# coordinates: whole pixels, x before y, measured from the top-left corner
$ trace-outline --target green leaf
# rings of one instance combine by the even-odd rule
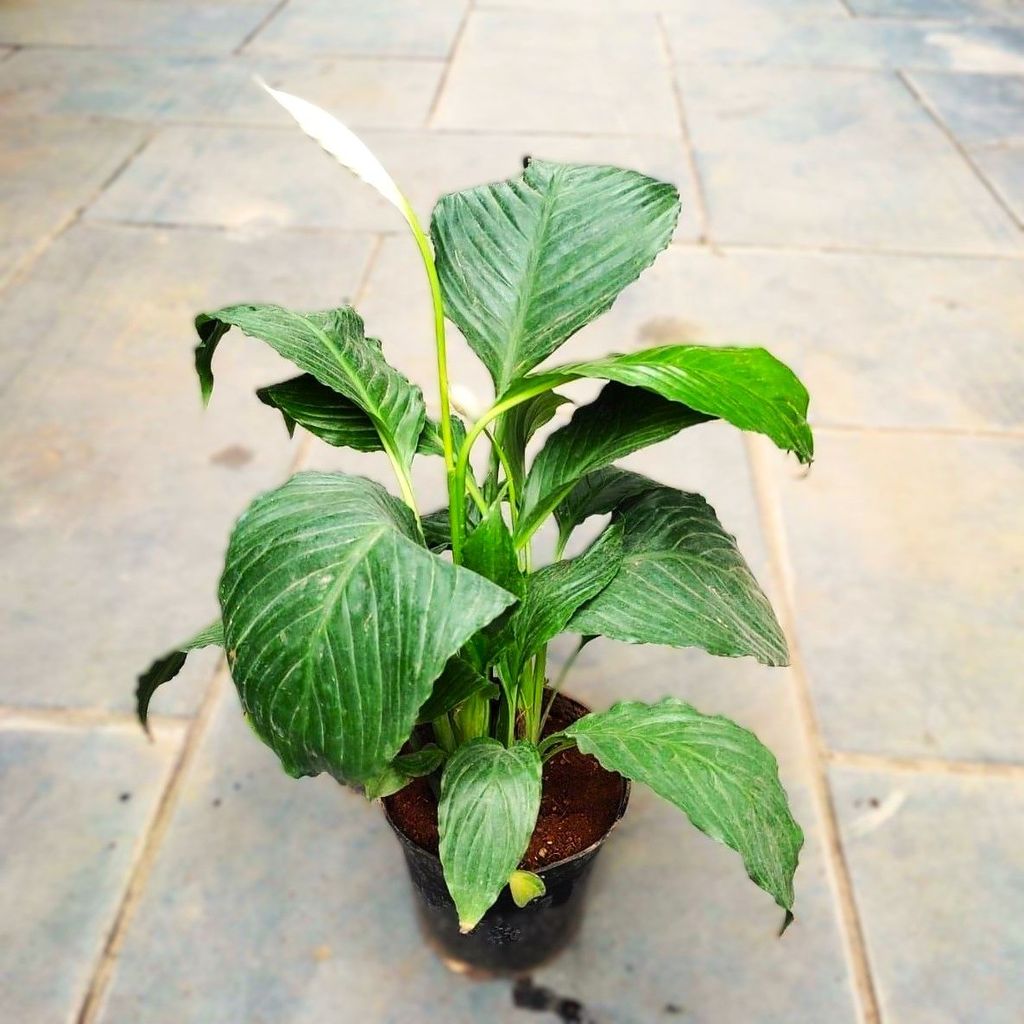
[[[703,715],[682,700],[668,698],[653,706],[635,702],[620,702],[606,712],[588,714],[563,731],[574,740],[582,753],[595,755],[602,766],[648,786],[660,796],[679,807],[697,828],[740,854],[750,878],[790,913],[794,902],[793,878],[803,840],[802,832],[790,814],[786,794],[780,782],[775,758],[752,733],[723,717]]]
[[[382,440],[371,418],[354,402],[323,384],[310,374],[304,374],[289,380],[257,390],[257,397],[265,404],[280,411],[290,435],[297,424],[332,446],[349,447],[366,452],[383,450]],[[424,422],[417,446],[417,453],[443,456],[440,426],[428,417]],[[457,417],[453,417],[453,439],[457,448],[465,437],[465,426]]]
[[[612,167],[562,164],[533,160],[520,178],[468,190],[443,197],[434,209],[431,230],[445,310],[491,373],[499,397],[510,384],[555,351],[570,336],[610,307],[617,295],[649,266],[671,238],[679,213],[679,197],[675,187],[632,171]]]
[[[526,481],[516,535],[517,543],[524,543],[568,494],[579,479],[592,470],[603,468],[619,458],[668,438],[687,427],[705,422],[711,418],[680,403],[642,389],[614,383],[607,384],[595,401],[578,409],[566,426],[552,434],[534,461]]]
[[[579,480],[553,512],[559,527],[559,544],[563,547],[574,528],[591,516],[606,514],[615,510],[620,504],[649,490],[660,488],[661,484],[643,475],[614,466],[608,466],[590,472]]]
[[[701,496],[661,486],[625,503],[611,520],[623,527],[623,558],[614,579],[573,617],[569,627],[583,634],[596,634],[631,643],[656,643],[677,647],[698,646],[715,655],[736,656],[752,655],[765,664],[777,666],[789,663],[785,639],[768,601],[736,547],[734,538],[723,529],[713,510]]]
[[[449,509],[445,507],[422,516],[421,525],[426,545],[434,552],[441,552],[451,547],[451,530]]]
[[[389,796],[405,787],[413,779],[432,774],[445,762],[446,754],[440,747],[430,744],[417,751],[400,755],[374,779],[367,783],[364,790],[366,798],[371,801]]]
[[[471,931],[494,903],[524,855],[536,823],[541,797],[541,761],[536,746],[522,740],[507,748],[492,738],[477,738],[459,747],[448,760],[442,777],[439,810],[440,855],[444,876],[458,913],[461,932]]]
[[[511,535],[503,518],[500,502],[495,502],[466,539],[463,550],[463,565],[476,572],[517,596],[521,596],[524,588],[523,575],[519,567]]]
[[[508,410],[499,418],[498,439],[504,449],[513,473],[513,483],[520,492],[526,475],[525,462],[525,448],[535,433],[550,421],[560,406],[571,400],[553,391],[546,391]]]
[[[275,750],[288,774],[299,776],[327,771],[344,784],[367,784],[389,764],[403,745],[446,662],[475,633],[511,603],[514,597],[471,571],[455,566],[418,544],[411,512],[375,482],[339,474],[304,473],[256,500],[238,521],[230,541],[220,592],[228,657],[243,706],[258,734]]]
[[[806,417],[809,399],[806,389],[790,368],[762,348],[710,347],[691,345],[669,345],[591,361],[565,365],[521,379],[505,396],[506,400],[542,388],[553,388],[581,378],[604,379],[642,388],[714,418],[720,418],[741,429],[765,434],[780,448],[794,452],[802,462],[809,463],[813,456],[813,439]]]
[[[615,577],[623,557],[622,529],[613,523],[583,554],[571,560],[556,562],[529,575],[525,594],[510,616],[503,629],[499,644],[505,647],[510,678],[517,678],[527,660],[566,628],[578,608],[601,592]]]
[[[186,660],[189,652],[209,646],[224,646],[223,625],[218,619],[175,649],[156,659],[148,669],[138,676],[136,692],[136,712],[140,723],[148,734],[148,708],[153,695],[158,688],[178,675]]]
[[[310,373],[295,378],[257,390],[257,397],[265,404],[280,411],[291,434],[297,424],[334,447],[350,447],[363,452],[383,450],[382,441],[372,420],[356,403],[316,380]]]
[[[448,661],[441,675],[435,682],[430,696],[420,709],[417,724],[426,724],[451,711],[470,697],[479,696],[492,699],[498,696],[498,687],[479,673],[466,661],[456,655]]]
[[[546,886],[542,878],[533,872],[522,870],[515,870],[509,878],[509,886],[513,900],[518,908],[523,908],[534,900],[544,896],[546,892]]]
[[[365,337],[362,318],[349,306],[321,312],[300,313],[271,305],[237,305],[198,315],[195,322],[200,341],[195,358],[204,400],[208,400],[213,387],[212,358],[220,339],[233,325],[247,335],[264,341],[320,383],[348,399],[369,416],[388,454],[407,471],[418,445],[426,416],[421,390],[385,361],[378,340]]]

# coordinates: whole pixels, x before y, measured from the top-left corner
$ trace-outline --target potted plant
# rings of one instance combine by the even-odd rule
[[[787,646],[770,604],[707,501],[614,465],[616,459],[713,418],[765,435],[805,463],[813,457],[805,388],[788,368],[762,349],[678,344],[537,369],[576,331],[608,308],[670,241],[680,208],[675,187],[626,169],[532,161],[516,179],[446,195],[433,210],[429,242],[404,196],[362,142],[329,115],[296,97],[268,90],[324,148],[390,200],[405,216],[422,257],[433,301],[440,416],[428,418],[421,389],[393,368],[352,307],[301,313],[272,305],[238,305],[198,315],[195,360],[204,399],[211,397],[214,351],[231,329],[267,343],[297,367],[299,375],[259,391],[260,400],[331,445],[386,453],[394,469],[398,495],[363,477],[306,471],[252,502],[233,529],[218,590],[222,619],[153,664],[138,680],[138,713],[144,725],[153,691],[177,673],[190,649],[222,644],[246,719],[293,777],[325,773],[384,802],[386,816],[402,842],[424,923],[447,957],[468,967],[526,970],[566,942],[577,920],[584,879],[602,842],[625,809],[629,780],[646,785],[684,812],[696,827],[738,853],[750,877],[792,917],[793,879],[803,835],[790,813],[774,757],[749,731],[670,696],[653,705],[627,700],[594,713],[559,693],[565,672],[549,681],[546,646],[559,633],[670,645],[784,666]],[[493,378],[495,399],[483,414],[466,423],[451,412],[444,319],[455,323]],[[567,399],[559,389],[584,378],[605,382],[596,400],[582,406],[527,460],[527,445]],[[418,505],[409,468],[416,457],[436,458],[447,479],[448,508],[429,512]],[[563,557],[574,529],[590,517],[611,514],[607,526],[581,555]],[[535,565],[531,541],[551,517],[558,528],[554,562]],[[478,472],[470,458],[482,447],[489,453]]]

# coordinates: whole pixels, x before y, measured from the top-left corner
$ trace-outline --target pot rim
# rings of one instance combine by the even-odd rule
[[[620,775],[623,786],[622,793],[614,819],[602,835],[587,847],[572,855],[546,865],[534,873],[542,877],[547,873],[595,853],[604,843],[622,819],[627,809],[631,793],[631,780]],[[404,832],[391,816],[386,800],[381,800],[381,806],[385,819],[394,832],[406,843],[427,856],[440,863],[440,855],[423,847]],[[588,706],[564,693],[560,693],[558,697],[583,709],[586,714],[591,710]]]

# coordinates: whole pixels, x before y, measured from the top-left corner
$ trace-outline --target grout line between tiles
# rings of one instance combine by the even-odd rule
[[[831,764],[864,771],[967,776],[1007,779],[1024,779],[1024,763],[1004,762],[983,762],[941,758],[880,755],[846,751],[826,751],[826,758]]]
[[[424,124],[428,128],[433,128],[435,118],[448,83],[452,68],[463,39],[468,23],[474,9],[473,2],[468,2],[464,10],[445,61],[445,63],[427,113]]]
[[[49,247],[82,219],[84,214],[124,172],[142,152],[154,137],[155,131],[145,131],[138,142],[85,200],[65,217],[58,225],[47,232],[25,253],[21,256],[7,273],[0,277],[0,295],[16,284],[21,283]]]
[[[827,775],[827,752],[809,688],[807,673],[796,638],[793,578],[781,509],[763,449],[752,436],[743,435],[750,466],[760,519],[774,575],[779,586],[781,620],[790,645],[792,670],[801,724],[810,753],[812,789],[822,827],[826,858],[832,878],[855,988],[861,1007],[863,1024],[880,1024],[881,1016],[861,922],[849,869],[841,842],[837,814]]]
[[[903,259],[937,259],[1024,262],[1024,245],[1019,253],[1001,252],[981,253],[975,252],[913,251],[845,246],[817,246],[794,244],[774,245],[763,243],[725,242],[715,241],[713,251],[716,256],[727,257],[731,254],[763,254],[876,257]],[[106,215],[87,217],[86,225],[137,230],[202,231],[243,234],[253,229],[249,225],[165,220],[133,219]],[[285,233],[347,235],[373,235],[396,236],[404,233],[404,226],[348,228],[343,227],[296,224],[272,225],[270,231],[260,227],[260,233]],[[709,244],[682,239],[671,242],[672,249],[710,252]],[[437,135],[447,134],[436,130]]]
[[[106,729],[139,732],[141,727],[134,713],[114,711],[100,708],[44,707],[23,707],[7,705],[0,707],[0,730],[77,728],[90,729]],[[149,720],[155,731],[186,728],[191,719],[188,715],[165,715],[149,715]]]
[[[248,45],[279,15],[291,0],[279,0],[276,4],[272,7],[244,37],[237,45],[232,52],[232,56],[240,56]]]
[[[666,70],[669,75],[680,133],[688,167],[692,181],[697,210],[698,230],[697,245],[706,245],[710,243],[710,222],[705,190],[699,169],[688,121],[682,88],[675,67],[675,61],[667,28],[663,17],[660,13],[656,15],[660,45],[665,58]]]
[[[140,900],[171,822],[181,792],[220,695],[227,672],[222,658],[221,663],[211,678],[198,713],[186,729],[179,753],[172,766],[154,812],[142,834],[140,851],[129,872],[126,886],[98,962],[95,967],[75,1020],[77,1024],[94,1024],[112,978],[117,959],[136,907]]]
[[[906,71],[896,71],[896,77],[942,133],[964,161],[977,179],[1018,229],[1024,232],[1024,223],[1000,192],[988,179],[971,157],[970,153],[955,136],[923,93],[919,91]]]

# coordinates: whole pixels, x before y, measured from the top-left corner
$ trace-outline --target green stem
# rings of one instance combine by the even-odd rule
[[[468,491],[474,502],[482,514],[486,514],[489,508],[489,504],[476,483],[471,477],[468,477],[466,482]]]
[[[492,446],[492,450],[497,456],[504,471],[508,494],[513,531],[517,525],[519,512],[516,488],[510,463],[504,450],[497,441],[493,433],[489,430],[485,432]]]
[[[461,559],[463,533],[465,482],[456,487],[455,466],[455,455],[449,392],[443,300],[433,255],[429,242],[410,204],[403,198],[406,218],[410,226],[426,272],[430,289],[433,311],[439,390],[441,437],[449,491],[449,510],[452,535],[452,549],[453,559],[457,564]]]
[[[464,494],[466,489],[466,479],[469,461],[473,445],[491,422],[507,411],[537,395],[550,390],[558,384],[560,380],[547,380],[516,394],[512,397],[500,400],[490,407],[471,427],[459,451],[454,470],[454,479],[452,489],[455,493]],[[460,504],[457,513],[452,513],[453,555],[456,530],[456,519],[458,519],[459,536],[462,536],[464,512]],[[449,507],[455,511],[456,503],[452,500]]]
[[[539,734],[542,735],[556,697],[560,692],[566,678],[586,643],[586,639],[581,637],[577,647],[567,659],[561,668],[559,674],[551,688],[551,694],[540,721]]]

